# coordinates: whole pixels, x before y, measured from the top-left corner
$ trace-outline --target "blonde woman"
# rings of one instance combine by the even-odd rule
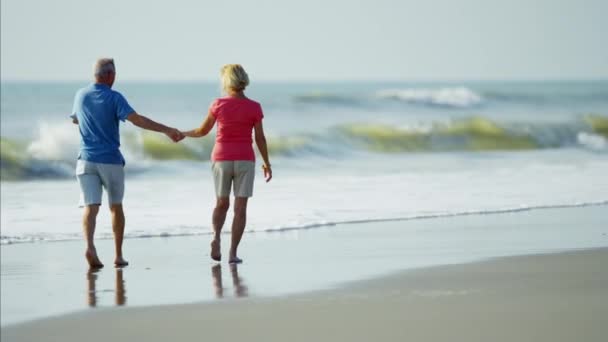
[[[238,64],[229,64],[223,66],[221,70],[221,80],[223,90],[226,96],[213,101],[206,117],[199,128],[182,133],[188,137],[201,137],[207,135],[217,122],[217,129],[215,145],[211,157],[215,191],[217,198],[212,220],[214,233],[211,245],[211,259],[221,261],[220,235],[230,204],[230,198],[231,186],[234,191],[234,218],[232,224],[232,231],[231,244],[229,255],[229,263],[241,263],[242,259],[237,256],[237,249],[246,225],[247,199],[252,196],[255,171],[255,156],[252,146],[252,131],[254,132],[255,140],[263,160],[262,169],[267,183],[272,177],[272,171],[267,150],[267,146],[262,124],[263,114],[261,105],[245,96],[244,91],[249,83],[249,78],[243,67]]]

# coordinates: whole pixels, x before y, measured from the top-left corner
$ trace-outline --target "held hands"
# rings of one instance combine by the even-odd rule
[[[265,179],[266,179],[266,182],[269,182],[272,178],[272,170],[270,165],[263,164],[262,167]]]
[[[177,143],[178,142],[185,138],[185,135],[180,131],[174,128],[168,128],[164,133],[172,140]]]

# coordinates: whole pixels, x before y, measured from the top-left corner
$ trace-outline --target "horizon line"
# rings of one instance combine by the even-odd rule
[[[362,78],[342,79],[338,78],[332,79],[328,78],[320,79],[297,78],[289,79],[260,79],[251,83],[341,83],[345,82],[366,83],[397,83],[456,82],[589,82],[608,81],[608,76],[602,77],[524,77],[518,78],[514,77],[504,78],[453,78],[449,77],[443,78]],[[118,79],[116,83],[219,83],[219,79],[159,79],[134,78],[130,79]],[[22,79],[12,78],[6,79],[0,78],[0,83],[65,83],[92,82],[92,79]]]

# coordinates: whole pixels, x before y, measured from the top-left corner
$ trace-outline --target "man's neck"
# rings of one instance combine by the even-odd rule
[[[96,84],[104,85],[109,87],[111,88],[113,84],[110,80],[102,78],[96,78],[95,81]]]

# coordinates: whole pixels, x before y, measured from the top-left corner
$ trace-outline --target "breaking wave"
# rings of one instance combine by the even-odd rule
[[[569,122],[557,123],[523,122],[500,122],[482,117],[473,117],[459,120],[411,124],[407,126],[397,126],[374,123],[357,123],[341,124],[323,132],[268,137],[268,148],[271,155],[286,157],[305,157],[309,155],[329,157],[339,157],[355,151],[365,151],[375,153],[450,152],[513,151],[555,148],[579,148],[602,153],[608,151],[608,116],[589,115]],[[62,127],[43,125],[37,138],[30,142],[2,138],[0,160],[2,180],[18,180],[72,177],[78,149],[78,133],[71,126],[69,131]],[[160,134],[143,131],[123,132],[121,149],[132,169],[146,170],[154,162],[174,161],[193,162],[208,161],[214,144],[214,136],[208,136],[201,139],[189,139],[177,144]]]
[[[398,89],[388,89],[377,92],[375,96],[381,99],[392,99],[412,103],[416,103],[437,106],[453,107],[462,108],[472,107],[482,103],[482,96],[469,89],[464,87],[456,87],[454,88],[448,88],[430,89],[420,88]]]
[[[293,96],[294,101],[301,103],[321,104],[332,105],[348,105],[352,106],[364,104],[370,104],[378,102],[400,102],[428,106],[443,107],[466,108],[476,106],[482,102],[482,96],[468,88],[464,87],[444,87],[440,88],[397,88],[380,90],[372,93],[362,94],[343,94],[324,92],[314,92]]]

